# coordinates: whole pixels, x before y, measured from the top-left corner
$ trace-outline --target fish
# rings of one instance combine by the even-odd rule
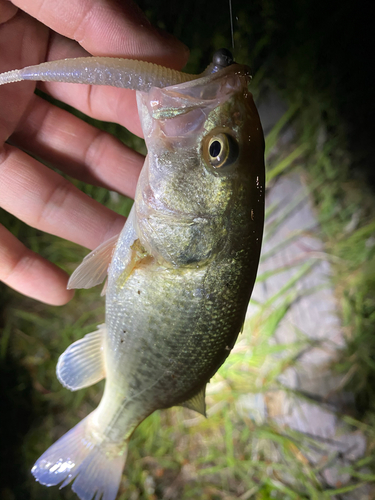
[[[235,63],[229,51],[222,49],[216,53],[206,71],[199,75],[190,75],[148,63],[110,58],[80,58],[46,63],[0,75],[0,84],[27,79],[113,85],[137,90],[137,104],[148,153],[138,181],[133,207],[121,233],[101,245],[86,257],[70,278],[68,288],[88,288],[101,284],[107,277],[105,323],[68,347],[58,360],[57,377],[64,387],[74,391],[106,379],[104,392],[98,407],[50,447],[35,463],[32,472],[37,481],[47,486],[72,484],[72,489],[81,500],[115,500],[127,455],[128,442],[137,426],[154,411],[181,405],[206,416],[205,390],[207,384],[230,353],[242,328],[256,276],[260,256],[264,217],[264,139],[260,120],[249,87],[251,78],[249,67]]]

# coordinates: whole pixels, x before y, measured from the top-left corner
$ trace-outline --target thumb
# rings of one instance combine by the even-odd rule
[[[184,66],[187,61],[189,53],[187,47],[171,35],[165,33],[152,25],[136,4],[131,0],[55,0],[51,2],[40,0],[13,0],[14,4],[55,31],[66,37],[76,40],[82,47],[90,53],[97,56],[115,56],[146,60],[178,69]]]

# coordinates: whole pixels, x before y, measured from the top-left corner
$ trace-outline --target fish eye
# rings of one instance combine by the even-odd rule
[[[203,154],[205,161],[212,166],[216,170],[220,170],[234,163],[238,156],[238,145],[236,140],[230,134],[222,133],[218,133],[206,138],[205,139]]]

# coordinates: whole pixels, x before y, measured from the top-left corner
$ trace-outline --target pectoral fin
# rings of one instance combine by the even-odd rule
[[[105,325],[100,325],[97,331],[87,334],[81,339],[71,344],[59,358],[56,370],[58,379],[63,386],[73,391],[92,385],[100,381],[106,376],[103,347],[104,347],[104,340],[106,329]]]
[[[106,276],[109,265],[112,259],[113,252],[115,248],[119,235],[119,233],[103,243],[85,257],[80,265],[74,271],[69,280],[67,288],[69,289],[84,288],[90,288],[103,282]]]
[[[179,405],[195,411],[201,414],[206,417],[206,411],[205,396],[206,384],[197,394],[188,400],[180,404],[182,405]]]

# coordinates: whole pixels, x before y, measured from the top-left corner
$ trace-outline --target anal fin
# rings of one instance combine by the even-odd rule
[[[196,395],[180,404],[180,406],[182,406],[195,411],[201,414],[206,417],[206,412],[205,395],[206,385],[204,385],[204,386]]]
[[[71,344],[59,358],[56,369],[57,377],[63,386],[73,391],[92,385],[106,377],[105,364],[103,348],[106,329],[105,325],[99,325],[97,331],[87,334],[81,339]]]

